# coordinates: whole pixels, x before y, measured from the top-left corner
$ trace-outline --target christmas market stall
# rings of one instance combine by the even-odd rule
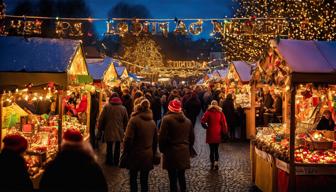
[[[112,87],[117,86],[117,88],[120,84],[120,81],[114,64],[114,60],[110,57],[105,57],[103,61],[101,62],[96,63],[88,64],[88,67],[90,74],[93,78],[96,89],[100,89],[99,100],[99,109],[101,110],[107,98]]]
[[[268,118],[273,119],[257,129],[256,139],[251,142],[252,178],[256,185],[263,191],[332,191],[336,189],[336,161],[335,128],[336,96],[336,42],[291,40],[270,41],[270,47],[263,58],[261,58],[255,71],[251,82],[253,89],[264,88],[265,96],[261,103],[261,109],[272,115]],[[265,105],[273,99],[273,105],[271,109]],[[255,96],[263,92],[259,91],[251,91]],[[282,114],[277,114],[278,108]]]
[[[247,125],[241,127],[246,127],[246,135],[247,139],[253,138],[253,129],[256,129],[253,125],[254,123],[253,119],[255,115],[251,110],[251,87],[249,84],[252,75],[252,71],[255,65],[247,63],[243,61],[233,61],[229,67],[228,72],[224,81],[226,94],[230,93],[234,96],[234,100],[235,108],[239,108],[240,107],[244,109],[246,116],[246,123],[241,123]]]
[[[72,109],[74,115],[70,118],[69,116],[63,115],[65,104],[66,93],[81,86],[85,83],[90,80],[84,58],[82,53],[80,41],[68,40],[18,37],[0,37],[0,56],[1,60],[0,69],[0,112],[1,118],[0,125],[1,129],[0,136],[1,140],[8,134],[20,134],[26,137],[29,145],[25,156],[31,177],[36,181],[43,171],[43,167],[47,161],[54,157],[60,145],[61,141],[62,131],[67,128],[75,128],[84,127],[88,123],[77,124],[80,114],[86,113],[90,112],[89,101],[86,105],[80,104]],[[86,97],[83,93],[81,98]]]

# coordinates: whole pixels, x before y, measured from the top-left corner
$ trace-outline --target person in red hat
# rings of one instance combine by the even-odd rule
[[[27,140],[23,136],[19,135],[8,135],[3,139],[4,147],[0,155],[0,192],[9,191],[33,191],[33,185],[30,179],[26,163],[22,155],[26,150],[28,145]]]
[[[163,154],[163,168],[168,170],[169,179],[170,183],[170,191],[177,191],[177,180],[179,181],[180,191],[183,192],[187,190],[186,187],[185,170],[190,168],[190,159],[191,155],[190,151],[193,147],[194,142],[195,138],[193,129],[191,121],[183,114],[180,100],[176,99],[170,101],[168,107],[169,112],[163,117],[159,133],[159,146],[160,150]]]
[[[73,129],[69,129],[64,132],[63,137],[61,148],[55,159],[50,162],[47,166],[42,176],[40,183],[40,190],[45,192],[74,191],[83,191],[108,192],[107,183],[102,171],[96,160],[95,154],[89,142],[84,142],[81,134],[79,130]]]
[[[120,150],[120,144],[123,138],[124,134],[128,121],[128,116],[127,109],[123,106],[120,98],[115,96],[111,96],[109,100],[109,104],[105,105],[99,117],[98,124],[98,128],[99,132],[104,132],[104,138],[106,142],[107,147],[106,148],[106,164],[113,166],[119,166]],[[112,149],[114,145],[114,150]]]

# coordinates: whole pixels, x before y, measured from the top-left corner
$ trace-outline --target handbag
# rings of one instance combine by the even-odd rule
[[[208,124],[206,123],[201,123],[202,127],[205,129],[209,128],[208,127]]]
[[[153,156],[153,164],[155,165],[159,165],[161,161],[161,154],[159,152],[155,152]]]
[[[120,157],[119,166],[121,168],[127,168],[127,163],[128,165],[127,161],[128,163],[128,155],[126,151],[123,151]]]

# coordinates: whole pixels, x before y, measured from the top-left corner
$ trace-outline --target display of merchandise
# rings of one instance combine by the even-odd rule
[[[62,123],[63,132],[70,128],[79,130],[82,133],[83,137],[86,137],[88,133],[87,130],[87,125],[85,124],[80,123],[77,117],[72,117],[68,115],[64,115],[63,118],[63,125]]]

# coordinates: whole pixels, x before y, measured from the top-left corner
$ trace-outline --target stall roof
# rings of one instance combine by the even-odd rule
[[[115,68],[117,72],[119,78],[123,73],[126,68],[122,66],[118,66],[120,67],[115,67]]]
[[[281,39],[277,46],[279,52],[286,61],[288,65],[292,70],[293,72],[302,73],[336,73],[336,42],[316,41],[295,40]]]
[[[136,74],[132,73],[127,74],[130,75],[128,76],[134,79],[137,80],[139,79]]]
[[[111,63],[112,59],[113,58],[107,57],[101,62],[96,63],[88,64],[88,68],[91,76],[92,76],[94,80],[102,80],[104,75],[104,72],[107,70]]]
[[[226,76],[228,72],[228,69],[227,68],[225,69],[221,69],[216,71],[219,73],[219,74],[221,78],[227,77]]]
[[[5,72],[66,72],[80,44],[80,40],[58,39],[36,38],[29,38],[9,36],[0,37],[0,56],[1,60],[0,65],[0,71]]]
[[[244,82],[249,82],[252,76],[251,73],[253,65],[245,62],[243,61],[234,61],[232,62],[235,68],[235,69],[237,72],[241,81]]]

